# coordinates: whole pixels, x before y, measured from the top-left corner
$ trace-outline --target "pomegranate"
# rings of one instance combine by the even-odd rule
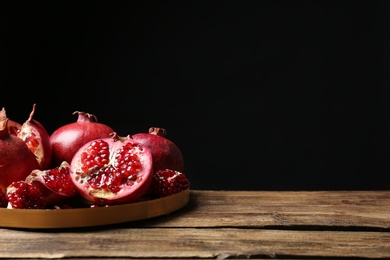
[[[184,173],[178,171],[167,169],[159,170],[153,174],[153,179],[150,188],[150,194],[156,195],[158,197],[163,197],[178,193],[190,187],[190,182]]]
[[[153,159],[153,168],[155,172],[161,169],[169,169],[178,171],[182,173],[184,166],[184,162],[183,155],[181,151],[177,145],[172,141],[166,138],[166,131],[164,128],[154,127],[150,127],[148,133],[138,133],[131,136],[132,139],[143,144],[151,150]]]
[[[51,134],[50,139],[51,144],[52,148],[52,166],[54,167],[60,165],[64,161],[70,163],[74,155],[81,146],[90,141],[100,138],[107,138],[114,130],[106,124],[99,123],[95,115],[83,112],[76,111],[72,114],[77,114],[78,116],[77,121],[62,126],[58,128]]]
[[[9,119],[7,117],[5,109],[0,110],[0,188],[5,194],[7,188],[12,182],[16,181],[23,180],[30,174],[32,170],[40,168],[39,164],[35,157],[34,153],[30,151],[24,141],[14,135],[9,133],[8,126]]]
[[[108,205],[128,203],[138,200],[148,189],[152,180],[153,169],[152,166],[152,155],[149,149],[128,136],[124,137],[119,136],[114,132],[110,137],[93,140],[85,144],[77,151],[72,160],[70,166],[70,175],[79,194],[86,199],[98,205]]]
[[[34,104],[31,112],[28,119],[24,122],[17,133],[17,137],[21,138],[25,142],[28,147],[35,155],[36,159],[37,159],[41,169],[47,169],[50,167],[52,158],[52,149],[50,141],[50,136],[45,127],[39,122],[33,118],[35,112],[36,104]]]
[[[42,209],[46,208],[46,203],[43,195],[38,187],[32,184],[29,184],[25,182],[20,180],[21,181],[16,181],[11,183],[7,188],[6,193],[6,198],[8,202],[7,208],[12,209]]]
[[[65,160],[61,165],[51,169],[45,170],[41,170],[37,169],[32,171],[26,178],[25,182],[29,184],[33,184],[37,186],[41,191],[46,202],[46,206],[50,206],[62,203],[77,196],[78,195],[76,191],[73,183],[70,177],[70,166]]]

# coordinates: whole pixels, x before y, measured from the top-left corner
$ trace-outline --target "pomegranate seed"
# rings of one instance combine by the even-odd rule
[[[46,172],[46,173],[43,177],[48,188],[49,188],[55,191],[67,194],[72,194],[74,191],[74,185],[70,177],[70,171],[69,167],[56,167]]]
[[[94,167],[98,167],[100,169],[89,176],[88,182],[93,189],[103,189],[115,193],[119,191],[123,185],[134,185],[135,182],[143,179],[138,177],[138,173],[142,170],[142,165],[138,156],[134,153],[134,149],[142,149],[132,143],[128,143],[120,149],[119,149],[115,155],[115,160],[110,164],[110,154],[108,143],[102,140],[96,140],[89,146],[81,156],[82,164],[82,171],[87,171]]]
[[[83,171],[87,171],[91,168],[97,166],[100,168],[105,166],[105,165],[109,163],[109,148],[107,143],[101,140],[98,140],[91,143],[91,144],[82,155]]]

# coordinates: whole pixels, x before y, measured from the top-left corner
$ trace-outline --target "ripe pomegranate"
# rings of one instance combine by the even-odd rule
[[[154,127],[150,127],[148,133],[138,133],[131,136],[132,139],[143,144],[151,150],[153,159],[153,168],[155,172],[161,169],[169,169],[178,171],[182,173],[184,166],[184,162],[183,155],[181,151],[177,145],[172,141],[166,138],[166,131],[164,128]]]
[[[28,148],[24,141],[19,138],[13,134],[9,134],[8,125],[9,120],[7,117],[4,107],[0,112],[0,181],[0,188],[5,194],[7,188],[12,182],[16,181],[23,180],[30,174],[32,170],[40,168],[39,164],[34,155]]]
[[[37,169],[32,171],[26,178],[25,182],[29,184],[33,184],[37,186],[41,191],[46,202],[46,206],[50,206],[62,203],[71,199],[78,195],[76,191],[73,183],[70,177],[70,166],[65,160],[61,165],[51,169],[45,170],[41,170]]]
[[[184,173],[177,171],[169,169],[165,169],[163,170],[159,170],[154,173],[152,182],[150,188],[150,193],[159,197],[163,197],[178,193],[190,187],[190,182]]]
[[[7,208],[12,209],[42,209],[46,208],[46,203],[43,195],[38,187],[32,184],[29,184],[23,181],[15,181],[10,184],[7,188],[6,193],[6,198],[8,202]]]
[[[50,167],[52,158],[52,149],[50,141],[50,136],[45,127],[39,122],[33,118],[35,112],[36,104],[34,104],[31,112],[28,119],[24,122],[17,133],[17,137],[21,138],[25,142],[28,147],[35,155],[36,159],[37,159],[41,169],[47,169]]]
[[[138,200],[148,189],[152,180],[153,169],[152,168],[152,155],[149,149],[128,136],[124,137],[119,136],[114,132],[111,137],[93,140],[82,146],[76,153],[71,161],[70,170],[70,175],[79,194],[86,199],[98,205],[108,205],[128,203]]]
[[[50,139],[51,144],[52,148],[52,167],[58,166],[64,161],[70,163],[74,155],[81,146],[90,141],[100,138],[106,138],[115,131],[112,128],[105,124],[99,123],[95,115],[83,112],[76,111],[72,114],[77,114],[78,116],[77,121],[62,126],[58,128],[51,134]]]

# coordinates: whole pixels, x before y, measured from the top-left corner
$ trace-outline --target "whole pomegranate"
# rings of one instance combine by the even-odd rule
[[[9,133],[8,123],[9,119],[7,117],[4,107],[0,112],[0,181],[0,188],[5,194],[7,188],[12,182],[16,181],[23,180],[30,174],[32,170],[41,168],[33,152],[30,151],[28,147],[23,140],[14,135]]]
[[[161,169],[169,169],[178,171],[182,173],[184,166],[184,162],[183,155],[181,151],[177,145],[172,141],[166,138],[166,131],[164,128],[154,127],[150,127],[148,133],[138,133],[130,136],[132,139],[143,144],[151,150],[153,159],[153,168],[155,172]]]
[[[21,138],[25,142],[28,147],[34,154],[40,166],[40,169],[47,169],[50,167],[52,158],[52,147],[50,141],[50,136],[45,127],[39,122],[33,118],[35,112],[36,104],[34,104],[31,112],[28,119],[22,124],[17,133],[17,137]]]
[[[72,123],[66,124],[58,128],[50,135],[50,139],[52,150],[52,167],[58,166],[64,161],[70,163],[74,155],[80,147],[86,143],[95,139],[102,138],[106,138],[115,131],[112,128],[105,124],[99,123],[95,115],[83,112],[76,111],[72,114],[77,114],[78,116],[77,121]]]
[[[89,142],[83,145],[76,153],[71,161],[70,170],[70,175],[79,194],[86,199],[98,205],[108,205],[128,203],[138,200],[148,189],[151,183],[153,174],[152,161],[152,155],[149,149],[128,136],[124,137],[119,136],[115,133],[111,133],[111,137],[98,139]]]

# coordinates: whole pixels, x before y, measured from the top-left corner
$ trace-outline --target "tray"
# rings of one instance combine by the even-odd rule
[[[12,209],[0,208],[0,227],[17,228],[42,229],[63,228],[72,228],[97,226],[121,223],[146,219],[168,214],[185,206],[189,200],[189,188],[179,193],[171,195],[166,197],[127,204],[104,207],[92,208],[54,209]]]

